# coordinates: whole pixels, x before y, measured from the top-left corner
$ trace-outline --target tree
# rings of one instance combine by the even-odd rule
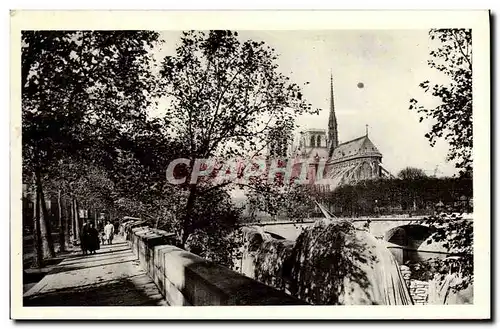
[[[470,175],[472,171],[472,148],[473,144],[472,125],[472,34],[470,29],[432,29],[429,34],[431,40],[437,43],[435,49],[430,52],[429,66],[443,73],[450,82],[434,84],[427,80],[421,83],[420,87],[426,92],[439,99],[439,105],[432,107],[423,106],[415,99],[410,99],[410,110],[415,110],[421,115],[420,122],[426,119],[433,120],[432,130],[425,135],[429,139],[431,146],[434,146],[437,140],[443,137],[450,145],[448,160],[456,162],[456,167],[460,169],[462,173]]]
[[[145,120],[152,84],[150,47],[158,40],[158,33],[147,31],[22,31],[22,70],[23,168],[26,180],[31,176],[36,177],[37,190],[44,191],[43,182],[54,177],[49,175],[58,170],[51,170],[51,166],[57,165],[61,159],[85,160],[101,165],[109,164],[115,155],[115,143],[122,132],[127,130],[136,120]],[[77,216],[74,206],[73,215]],[[42,201],[41,206],[46,207]]]
[[[41,237],[40,220],[40,207],[39,198],[37,193],[31,185],[31,190],[29,194],[31,195],[31,201],[33,205],[33,243],[34,247],[33,254],[33,260],[31,266],[35,268],[39,268],[43,266],[43,254]]]
[[[473,164],[472,153],[473,140],[472,129],[472,35],[471,30],[463,29],[434,29],[429,32],[431,41],[437,42],[436,48],[430,52],[429,66],[443,73],[449,80],[448,84],[436,84],[431,87],[430,81],[424,81],[419,86],[440,100],[440,104],[433,108],[424,107],[414,99],[410,99],[410,110],[415,109],[424,116],[420,120],[432,118],[435,122],[430,132],[425,135],[433,146],[437,139],[444,137],[450,145],[448,159],[456,161],[456,167],[460,169],[462,175],[472,177]],[[473,283],[473,225],[471,220],[463,218],[463,213],[470,207],[459,204],[437,215],[428,217],[422,221],[432,229],[431,241],[443,242],[449,252],[459,256],[458,263],[461,270],[461,282],[453,289],[460,290]],[[443,261],[437,260],[440,268],[447,267]]]
[[[418,179],[428,177],[422,169],[410,167],[407,167],[403,169],[398,173],[397,177],[401,179]]]
[[[462,216],[463,209],[455,207],[452,211],[448,211],[425,218],[422,222],[426,224],[430,227],[432,233],[427,243],[436,242],[443,243],[443,245],[451,255],[460,257],[455,261],[458,266],[459,274],[461,279],[456,286],[452,287],[455,290],[461,290],[473,284],[474,278],[473,234],[473,221]],[[450,264],[441,259],[431,259],[431,264],[437,268],[443,269],[448,273]]]
[[[267,134],[273,128],[290,129],[294,127],[294,119],[298,114],[318,112],[303,100],[300,87],[278,71],[277,58],[275,51],[261,42],[249,40],[241,42],[236,32],[226,31],[189,31],[182,34],[181,41],[174,56],[167,56],[164,60],[161,72],[161,88],[158,92],[169,100],[166,117],[170,122],[169,131],[181,144],[186,145],[186,156],[190,162],[189,167],[193,168],[196,159],[204,159],[216,157],[227,159],[238,157],[252,158],[260,154],[267,144]],[[185,186],[188,192],[182,224],[181,245],[185,246],[187,239],[197,228],[197,220],[193,214],[197,197],[217,189],[222,189],[231,183],[227,182],[219,185],[193,183]]]
[[[161,129],[161,125],[157,122],[144,122],[140,125],[136,124],[128,133],[122,134],[117,155],[113,161],[106,167],[110,178],[114,185],[114,198],[113,211],[119,214],[136,216],[148,220],[151,226],[176,232],[179,215],[179,206],[184,200],[185,194],[183,190],[167,185],[165,170],[170,162],[175,159],[181,157],[185,154],[181,145],[171,140],[167,134]]]
[[[417,182],[413,182],[416,180],[421,180],[427,176],[423,170],[418,168],[406,167],[399,172],[397,176],[401,179],[409,181],[409,183],[403,194],[407,196],[407,200],[404,202],[412,208],[410,209],[417,210],[417,199],[420,194],[416,185]]]

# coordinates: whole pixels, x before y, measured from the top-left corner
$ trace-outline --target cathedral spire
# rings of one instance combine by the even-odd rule
[[[331,157],[333,153],[333,151],[338,145],[338,139],[337,122],[335,112],[334,100],[333,81],[333,76],[331,72],[330,98],[330,110],[328,128],[328,140],[329,156]]]

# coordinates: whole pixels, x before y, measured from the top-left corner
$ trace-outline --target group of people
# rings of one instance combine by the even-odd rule
[[[81,232],[80,241],[82,251],[84,255],[91,254],[95,254],[100,248],[100,244],[112,244],[114,236],[114,225],[108,220],[100,237],[98,229],[95,226],[94,222],[90,221],[86,221],[83,225]]]

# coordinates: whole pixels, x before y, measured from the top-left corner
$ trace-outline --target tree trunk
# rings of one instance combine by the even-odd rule
[[[33,210],[34,210],[33,215],[33,261],[30,267],[37,268],[41,268],[43,264],[43,255],[41,239],[40,222],[40,205],[38,191],[35,189],[32,194]]]
[[[70,211],[71,215],[70,219],[71,223],[72,241],[73,245],[75,245],[77,240],[76,230],[75,219],[74,199],[72,198],[71,197]]]
[[[183,249],[185,249],[187,240],[193,229],[192,224],[192,218],[191,218],[195,200],[196,198],[196,191],[197,193],[196,185],[192,185],[190,189],[190,192],[186,206],[186,213],[183,222],[182,232],[181,239],[181,245]]]
[[[47,208],[45,202],[45,198],[43,192],[40,193],[41,213],[41,228],[42,242],[44,257],[52,258],[56,256],[52,234],[50,219]]]
[[[74,212],[75,216],[74,220],[75,226],[75,233],[77,241],[79,241],[79,243],[81,243],[80,238],[80,231],[81,225],[80,227],[79,209],[77,200],[74,200]]]
[[[63,213],[65,233],[65,243],[67,251],[70,248],[71,244],[70,236],[71,234],[71,219],[70,215],[71,211],[69,211],[68,206],[67,198],[63,197],[62,196]]]
[[[61,191],[59,188],[57,197],[58,207],[58,211],[59,231],[59,251],[61,252],[65,252],[66,250],[65,226],[65,222],[62,209],[63,209],[62,204],[61,195]]]
[[[44,196],[42,184],[40,174],[36,172],[37,180],[37,187],[40,200],[41,211],[40,222],[41,233],[42,241],[42,245],[44,257],[51,258],[55,257],[54,245],[53,243],[49,218]]]

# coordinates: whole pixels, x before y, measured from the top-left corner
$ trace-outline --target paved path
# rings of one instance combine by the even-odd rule
[[[126,242],[121,237],[116,237],[113,245],[102,245],[95,255],[72,255],[63,261],[24,295],[24,306],[168,306],[153,282],[139,264]]]

